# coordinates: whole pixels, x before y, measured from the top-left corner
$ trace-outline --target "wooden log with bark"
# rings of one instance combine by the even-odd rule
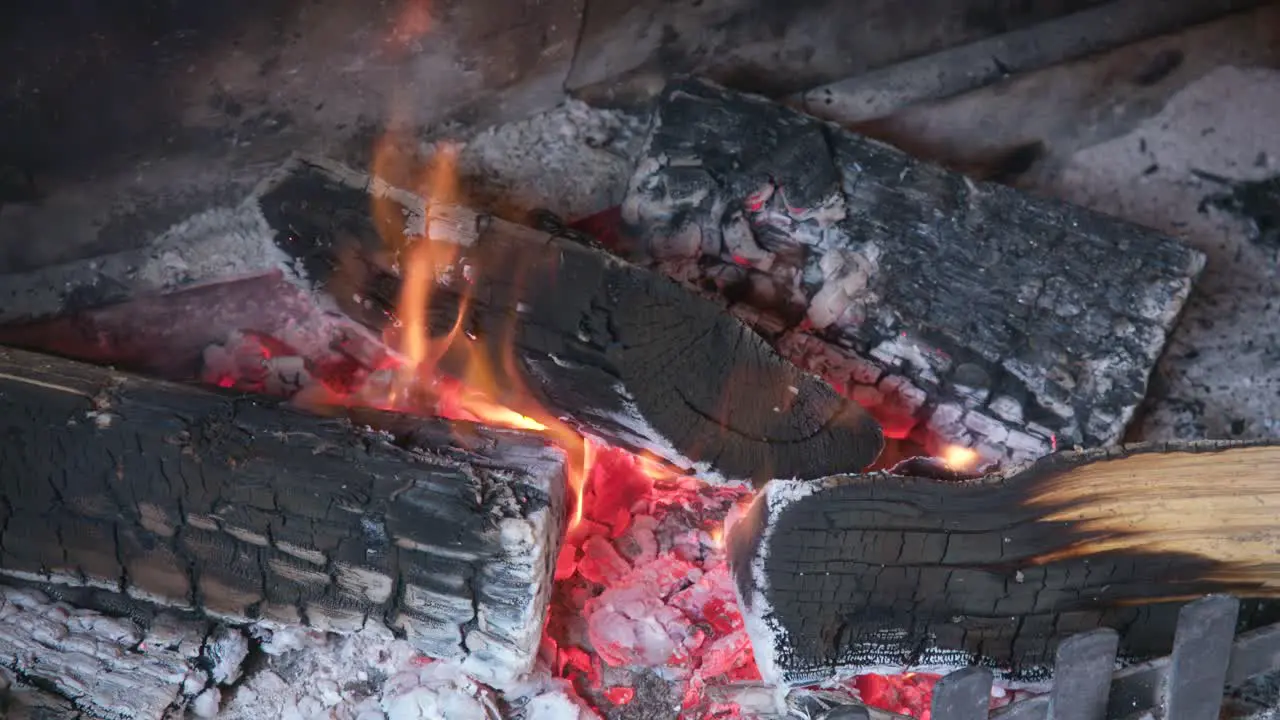
[[[377,621],[399,630],[427,656],[460,660],[477,677],[504,681],[530,669],[535,658],[564,524],[564,454],[538,435],[359,409],[328,419],[297,410],[274,399],[215,392],[23,351],[0,350],[0,575],[30,581],[94,588],[232,623],[303,624],[321,630],[348,632]]]
[[[1059,447],[1116,443],[1145,393],[1148,377],[1204,261],[1199,253],[1153,231],[1073,206],[965,178],[789,108],[700,81],[684,78],[668,85],[658,100],[653,124],[621,210],[621,252],[721,298],[771,340],[782,355],[822,375],[872,408],[893,435],[912,431],[973,447],[987,460],[1027,460]]]
[[[493,371],[497,402],[530,416],[545,408],[584,434],[636,451],[644,451],[709,477],[763,482],[776,477],[817,478],[868,466],[884,447],[880,427],[861,407],[836,393],[828,384],[779,357],[760,337],[716,305],[656,273],[621,260],[570,233],[554,234],[506,222],[449,202],[434,202],[332,163],[300,159],[286,166],[240,208],[207,213],[179,225],[153,246],[130,255],[0,279],[6,290],[0,317],[29,320],[24,327],[4,331],[5,341],[30,346],[50,341],[65,346],[64,326],[87,326],[83,319],[47,319],[151,293],[171,293],[181,288],[213,297],[212,283],[267,274],[281,276],[331,317],[374,338],[392,322],[402,287],[402,268],[412,254],[434,246],[455,257],[429,291],[431,333],[442,338],[461,320],[461,337],[438,363],[445,374],[462,377],[468,360],[479,355]],[[254,323],[243,306],[230,313],[243,329],[285,325],[263,299],[262,319]],[[155,336],[155,331],[127,330],[129,311],[120,311],[115,321],[120,333]],[[324,333],[298,331],[304,344],[322,346]]]
[[[1014,471],[965,479],[878,474],[844,476],[807,484],[779,481],[768,484],[726,533],[729,559],[758,663],[766,679],[796,684],[873,670],[991,665],[1016,678],[1036,678],[1052,667],[1056,645],[1069,635],[1102,626],[1119,630],[1121,655],[1132,660],[1168,654],[1181,602],[1214,592],[1256,599],[1241,616],[1246,624],[1275,621],[1276,606],[1266,601],[1280,596],[1280,443],[1211,442],[1126,447],[1054,454]]]

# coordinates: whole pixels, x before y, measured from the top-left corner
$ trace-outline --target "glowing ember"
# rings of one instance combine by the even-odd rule
[[[896,676],[887,676],[876,674],[869,674],[860,676],[854,680],[854,685],[864,703],[868,705],[922,720],[929,720],[933,689],[942,676],[928,673],[908,673]]]
[[[655,702],[651,695],[639,696],[640,680],[666,688],[659,702],[682,707],[680,717],[689,720],[722,720],[754,716],[750,710],[725,697],[726,689],[746,687],[760,679],[736,599],[723,545],[725,530],[755,495],[748,487],[710,485],[691,477],[673,475],[659,460],[588,442],[573,434],[588,480],[579,486],[573,526],[567,534],[555,571],[555,592],[538,658],[574,703],[574,693],[599,708]],[[483,380],[484,372],[470,372],[465,380],[430,375],[442,341],[467,337],[454,333],[415,344],[399,336],[391,337],[403,357],[418,353],[417,373],[403,370],[414,365],[403,359],[376,359],[377,368],[362,368],[336,357],[302,359],[274,339],[244,333],[206,351],[206,383],[287,395],[297,389],[280,376],[311,381],[301,390],[334,405],[366,404],[529,429],[559,440],[532,410],[526,415],[492,400],[482,388],[466,384]],[[925,718],[936,676],[916,673],[897,676],[861,676],[841,686],[822,690],[849,702],[857,698],[878,708]],[[468,702],[442,681],[417,679],[413,687],[427,686],[433,702]],[[594,718],[584,709],[564,717]]]

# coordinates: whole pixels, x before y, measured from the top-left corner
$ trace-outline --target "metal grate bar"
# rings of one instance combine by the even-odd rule
[[[1232,656],[1234,635],[1239,609],[1239,601],[1229,596],[1213,595],[1192,602],[1181,609],[1176,631],[1165,693],[1165,720],[1218,720],[1228,669]]]
[[[989,713],[993,673],[985,668],[969,667],[946,675],[935,685],[931,706],[931,719],[936,720],[987,720]]]
[[[1107,705],[1119,642],[1119,634],[1111,628],[1103,628],[1072,636],[1061,643],[1056,653],[1054,677],[1056,678],[1052,691],[1047,714],[1049,720],[1105,720]]]
[[[1226,683],[1230,687],[1236,687],[1253,677],[1280,669],[1280,623],[1240,634],[1235,640]]]

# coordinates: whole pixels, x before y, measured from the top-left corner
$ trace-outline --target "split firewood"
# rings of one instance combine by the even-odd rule
[[[129,375],[64,359],[0,348],[0,518],[0,575],[31,581],[97,588],[171,609],[192,611],[232,623],[267,622],[348,633],[376,621],[398,629],[427,656],[458,660],[481,679],[506,680],[530,669],[536,654],[564,523],[564,455],[537,435],[359,409],[333,419],[314,416],[267,398],[235,395]]]
[[[241,208],[203,215],[175,228],[141,257],[94,260],[96,271],[74,265],[0,280],[8,288],[1,318],[39,320],[4,332],[6,342],[34,346],[38,337],[60,345],[64,327],[86,324],[66,314],[148,291],[216,294],[211,284],[266,273],[282,277],[321,309],[375,336],[400,322],[405,270],[421,253],[440,266],[417,302],[428,304],[433,348],[451,334],[449,351],[431,359],[444,374],[464,378],[477,357],[488,370],[488,389],[500,405],[533,417],[543,410],[569,423],[582,434],[638,452],[646,452],[708,477],[763,482],[776,477],[817,478],[868,466],[884,446],[880,427],[864,410],[819,379],[782,359],[757,335],[716,304],[651,271],[632,265],[586,243],[509,223],[448,202],[433,202],[331,163],[299,160],[288,165]],[[248,331],[281,314],[265,307],[257,324],[241,308],[232,313]],[[236,262],[219,262],[206,254],[234,256]],[[169,332],[191,338],[192,330]],[[303,341],[319,344],[314,332]]]
[[[1148,378],[1205,259],[1199,253],[1151,230],[1066,204],[966,178],[773,102],[686,78],[672,82],[658,98],[654,122],[622,209],[624,252],[693,286],[710,289],[770,339],[782,355],[818,373],[871,408],[891,433],[975,447],[983,459],[1019,461],[1038,457],[1054,447],[1099,446],[1117,442],[1144,396]]]
[[[765,679],[797,684],[868,671],[901,672],[908,668],[950,668],[988,663],[1016,678],[1036,678],[1051,669],[1057,644],[1071,634],[1099,627],[1114,627],[1121,635],[1121,654],[1132,661],[1169,653],[1181,602],[1212,593],[1229,593],[1242,598],[1273,599],[1280,595],[1280,443],[1213,442],[1131,446],[1051,455],[1017,470],[964,481],[884,474],[841,476],[810,484],[771,482],[727,532],[728,555],[757,660]],[[1241,613],[1245,624],[1265,621],[1268,604],[1258,601]]]

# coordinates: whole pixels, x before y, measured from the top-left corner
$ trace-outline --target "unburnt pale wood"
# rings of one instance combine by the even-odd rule
[[[343,416],[324,419],[261,397],[235,396],[0,347],[0,575],[45,582],[96,587],[170,608],[187,609],[236,623],[258,620],[344,632],[378,621],[400,629],[428,656],[462,659],[472,672],[503,679],[528,670],[535,656],[563,526],[565,473],[562,453],[536,435],[371,411],[350,411]]]
[[[650,270],[635,266],[594,247],[589,239],[555,235],[506,222],[452,203],[420,198],[334,164],[299,161],[263,187],[257,198],[280,252],[290,256],[306,282],[348,316],[381,331],[397,310],[404,267],[416,252],[449,258],[430,293],[431,329],[442,337],[462,318],[460,343],[488,360],[507,406],[547,408],[585,433],[634,450],[647,451],[710,476],[761,482],[777,477],[808,479],[865,468],[884,446],[880,426],[857,404],[841,396],[823,381],[782,359],[754,332],[713,303]],[[460,374],[464,352],[444,356],[441,367]]]
[[[836,477],[814,484],[771,482],[728,535],[729,556],[759,663],[766,675],[796,684],[871,667],[965,666],[982,661],[1020,678],[1049,673],[1058,643],[1074,633],[1109,626],[1121,633],[1120,653],[1129,660],[1169,653],[1181,603],[1212,592],[1268,601],[1280,595],[1280,524],[1280,443],[1204,442],[1054,454],[1021,469],[968,481],[947,481],[882,474]],[[1240,614],[1244,625],[1265,621],[1275,605],[1254,601]]]
[[[658,99],[654,122],[621,210],[627,252],[696,287],[709,289],[770,337],[781,354],[853,394],[902,432],[919,426],[921,438],[973,446],[987,460],[1025,461],[1047,453],[1051,447],[1096,446],[1117,442],[1145,393],[1147,380],[1205,259],[1200,253],[1152,230],[1067,204],[967,178],[784,106],[689,78],[672,81]]]

